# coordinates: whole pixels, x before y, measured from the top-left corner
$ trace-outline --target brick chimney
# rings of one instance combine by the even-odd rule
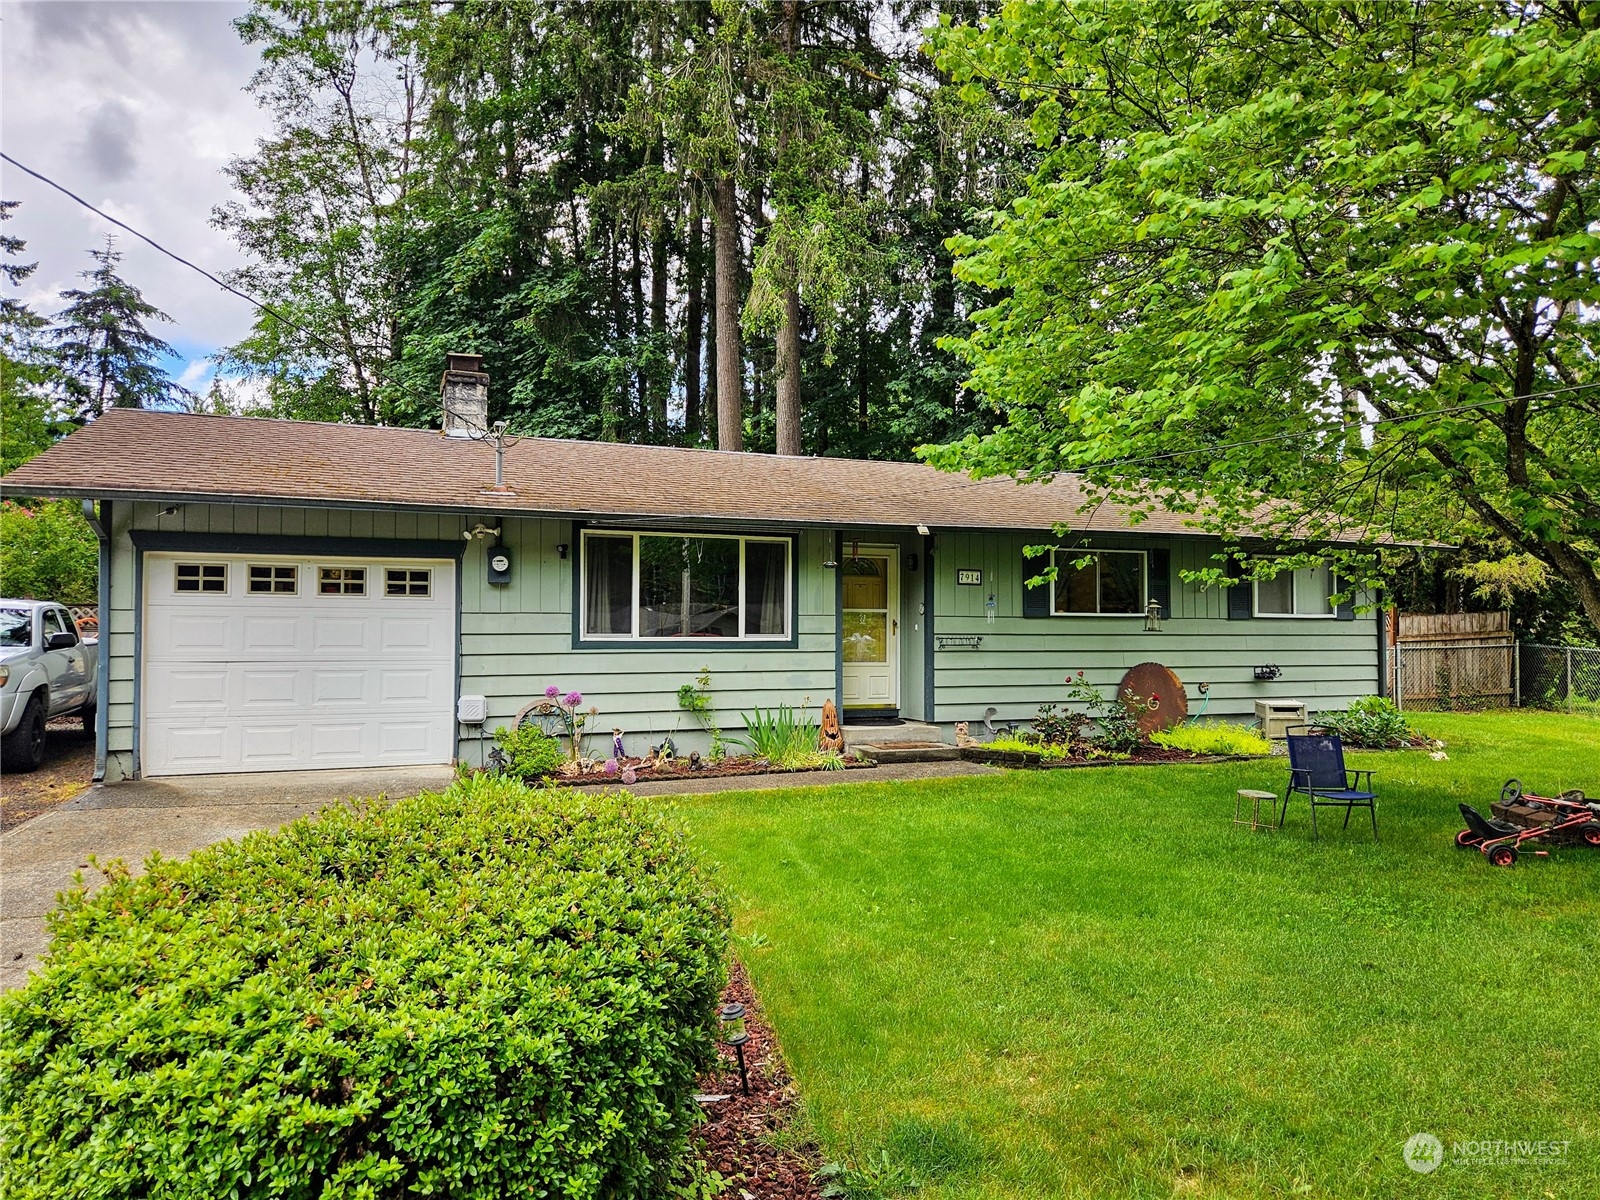
[[[482,371],[482,355],[452,353],[447,356],[447,365],[441,380],[442,432],[449,437],[483,437],[488,431],[488,390],[489,376]]]

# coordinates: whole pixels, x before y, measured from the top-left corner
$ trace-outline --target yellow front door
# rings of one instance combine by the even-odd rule
[[[843,707],[848,710],[898,709],[899,653],[898,628],[898,550],[894,548],[860,548],[840,563],[842,578]]]

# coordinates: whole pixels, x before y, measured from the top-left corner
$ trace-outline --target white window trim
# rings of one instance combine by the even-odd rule
[[[433,573],[431,568],[385,565],[383,569],[383,597],[389,599],[425,599],[432,598]],[[406,590],[399,592],[390,592],[390,572],[403,572],[406,577],[402,582]],[[410,576],[420,573],[426,577],[421,582],[425,589],[419,593],[409,589],[415,581]]]
[[[316,567],[316,595],[321,598],[347,597],[366,598],[373,594],[370,587],[373,569],[370,565],[357,563],[339,564],[318,563]],[[323,591],[322,571],[341,571],[340,583],[342,587],[337,591]],[[352,591],[343,585],[354,581],[344,578],[342,573],[357,570],[362,572],[360,590]]]
[[[1292,612],[1286,613],[1264,612],[1260,611],[1259,586],[1262,581],[1258,579],[1252,581],[1252,615],[1259,619],[1308,620],[1331,620],[1337,618],[1337,606],[1331,602],[1326,613],[1306,613]],[[1331,588],[1330,595],[1337,595],[1340,589],[1340,580],[1336,573],[1329,567]],[[1290,576],[1291,608],[1297,607],[1297,602],[1294,596],[1294,571],[1279,572]]]
[[[220,596],[229,594],[232,573],[227,562],[192,560],[173,560],[173,595],[199,595]],[[187,566],[197,567],[201,572],[196,579],[197,584],[202,585],[194,589],[180,589],[178,585],[180,568]],[[203,586],[205,579],[203,568],[209,566],[222,566],[222,586],[220,590],[207,589]]]
[[[594,529],[582,531],[579,562],[575,565],[579,575],[578,618],[579,638],[584,642],[636,643],[669,646],[699,645],[710,646],[740,643],[768,644],[792,640],[795,620],[794,599],[795,543],[791,537],[705,533],[671,530]],[[734,638],[643,637],[639,632],[641,577],[641,558],[640,541],[641,537],[672,537],[737,541],[739,545],[739,569],[737,587],[739,633]],[[590,538],[632,538],[632,574],[631,633],[592,633],[587,630],[587,557]],[[746,632],[746,546],[752,543],[784,545],[786,568],[784,580],[785,614],[784,630],[779,634],[751,634]]]
[[[1050,582],[1051,616],[1066,618],[1119,618],[1123,619],[1144,618],[1150,600],[1149,591],[1149,569],[1148,552],[1143,550],[1099,549],[1075,551],[1057,549],[1052,551],[1051,565],[1056,567],[1058,574],[1057,579]],[[1068,565],[1080,558],[1087,556],[1099,556],[1104,554],[1116,554],[1137,555],[1140,560],[1140,593],[1145,597],[1142,605],[1136,612],[1099,612],[1100,597],[1098,560],[1096,564],[1097,577],[1096,598],[1097,610],[1093,612],[1069,612],[1056,609],[1057,594],[1055,584],[1059,581],[1061,568],[1057,557],[1065,557]]]
[[[288,597],[298,596],[300,589],[300,570],[298,564],[290,563],[247,562],[244,569],[246,596],[261,596],[274,595]],[[275,572],[286,568],[293,570],[293,589],[288,591],[278,590],[276,586],[278,580]],[[267,577],[269,588],[258,590],[253,585],[252,570],[263,568],[275,573]]]

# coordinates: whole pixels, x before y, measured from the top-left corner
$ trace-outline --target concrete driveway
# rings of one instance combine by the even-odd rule
[[[280,825],[346,797],[386,795],[393,799],[447,786],[453,777],[448,766],[378,770],[327,771],[177,778],[97,786],[0,836],[0,991],[21,986],[48,943],[43,917],[80,871],[93,886],[100,876],[87,868],[90,854],[103,861],[120,858],[138,873],[151,851],[175,858],[212,843]]]

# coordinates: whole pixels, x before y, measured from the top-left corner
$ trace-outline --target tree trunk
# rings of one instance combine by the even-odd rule
[[[701,432],[701,353],[702,349],[704,264],[703,253],[703,218],[697,209],[691,219],[686,259],[686,285],[684,375],[684,415],[686,440],[692,444],[698,440]]]
[[[801,343],[800,332],[801,310],[798,288],[792,284],[784,290],[784,315],[778,331],[775,351],[777,375],[776,392],[776,453],[797,456],[802,453],[801,418]]]
[[[651,413],[650,396],[650,383],[647,355],[646,320],[643,278],[643,262],[640,243],[640,232],[636,224],[630,233],[631,343],[631,356],[634,362],[636,419],[632,424],[632,438],[644,433],[647,439]]]
[[[668,416],[669,368],[670,359],[667,348],[668,260],[669,249],[667,229],[664,223],[658,226],[653,236],[651,250],[650,344],[647,362],[651,404],[650,417],[653,441],[665,443],[669,435]]]
[[[794,276],[795,266],[791,264],[789,281],[784,290],[782,319],[776,337],[775,351],[776,389],[775,406],[776,428],[776,452],[781,455],[800,455],[802,451],[800,408],[801,404],[800,305],[798,281]],[[799,45],[800,6],[798,0],[783,0],[782,50],[792,61]],[[786,121],[778,131],[778,158],[781,163],[786,157],[792,134]]]
[[[714,185],[716,317],[716,348],[718,449],[738,452],[743,449],[739,312],[739,283],[740,255],[735,181],[731,174],[719,178]]]

